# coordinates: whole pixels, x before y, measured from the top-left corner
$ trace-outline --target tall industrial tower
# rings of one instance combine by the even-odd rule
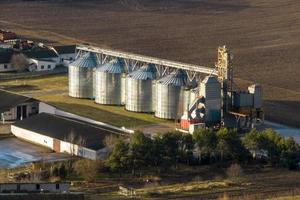
[[[233,73],[232,60],[232,56],[226,47],[225,45],[223,46],[218,48],[218,60],[216,64],[215,65],[219,81],[221,82],[222,94],[222,100],[223,98],[222,105],[222,119],[224,119],[224,115],[228,112],[228,110],[232,105],[231,98],[227,97],[229,92],[231,97],[232,96],[232,92],[233,88],[232,89],[233,81]]]

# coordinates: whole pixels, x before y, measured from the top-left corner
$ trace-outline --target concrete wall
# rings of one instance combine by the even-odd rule
[[[43,200],[67,200],[84,200],[84,194],[82,193],[43,193],[29,194],[25,193],[19,194],[15,194],[11,193],[13,194],[0,194],[0,199],[3,200]]]
[[[15,136],[24,140],[50,148],[51,150],[55,150],[53,148],[54,139],[48,136],[47,136],[31,131],[11,125],[11,131]],[[60,140],[60,152],[62,153],[66,153],[94,160],[98,159],[97,154],[98,153],[94,150],[79,146],[75,144],[72,144],[68,142]]]
[[[8,183],[6,184],[0,184],[0,193],[10,191],[18,191],[18,184],[19,186],[19,191],[31,192],[38,192],[44,190],[42,191],[55,192],[68,192],[69,190],[69,184],[67,183],[58,183],[58,188],[56,187],[57,185],[56,183],[15,183]]]
[[[24,140],[26,140],[30,142],[38,144],[49,148],[53,150],[53,138],[33,132],[33,131],[26,130],[15,126],[16,125],[11,125],[11,131],[15,136]]]
[[[29,63],[31,64],[35,64],[36,66],[36,71],[47,71],[52,70],[56,67],[57,63],[58,65],[57,60],[49,61],[40,60],[36,59],[29,59]],[[52,60],[51,58],[50,60]]]
[[[3,63],[5,64],[1,63],[0,66],[0,72],[5,72],[14,71],[14,69],[11,65],[10,63]]]
[[[68,54],[61,54],[59,55],[60,63],[61,64],[65,64],[65,60],[68,61],[72,62],[73,61],[75,60],[75,51],[74,53]]]
[[[61,152],[69,153],[69,154],[78,156],[83,157],[89,159],[96,160],[97,158],[97,152],[94,150],[90,149],[74,144],[68,143],[70,142],[61,141]]]
[[[26,115],[27,117],[38,112],[39,107],[39,103],[37,102],[29,102],[27,103],[19,104],[18,106],[21,106],[26,105],[27,109],[26,110]],[[17,105],[16,107],[12,108],[8,111],[3,113],[3,115],[4,119],[9,121],[11,120],[15,120],[17,119]],[[0,115],[1,121],[2,119]]]

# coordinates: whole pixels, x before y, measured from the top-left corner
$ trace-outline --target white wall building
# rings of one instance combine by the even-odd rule
[[[4,52],[0,52],[0,72],[5,72],[12,71],[14,70],[11,65],[10,63],[11,57],[13,53],[9,51],[2,51]]]
[[[15,123],[11,127],[11,132],[17,137],[27,141],[47,147],[51,149],[56,152],[65,153],[82,157],[94,160],[99,159],[105,159],[107,156],[107,151],[104,142],[105,137],[111,134],[117,134],[112,130],[110,130],[95,126],[88,123],[51,114],[41,113],[39,114]]]
[[[26,192],[30,193],[37,192],[41,192],[41,191],[45,192],[56,193],[69,192],[70,184],[68,183],[1,183],[0,186],[0,193],[9,193],[13,192],[14,193],[18,193],[22,192],[22,193]]]
[[[76,46],[74,45],[67,45],[65,46],[55,46],[54,48],[57,53],[59,56],[59,64],[61,64],[67,66],[69,66],[67,65],[75,60],[76,53],[75,55]]]
[[[29,59],[28,60],[30,65],[28,69],[30,70],[28,71],[47,71],[55,69],[56,65],[57,65],[56,60],[46,59],[37,59],[31,58]]]
[[[39,101],[32,98],[17,94],[9,92],[2,90],[0,90],[0,115],[1,121],[8,121],[21,120],[30,116],[38,113],[39,111]]]

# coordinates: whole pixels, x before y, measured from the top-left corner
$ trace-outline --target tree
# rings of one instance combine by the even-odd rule
[[[104,141],[105,146],[107,149],[108,154],[110,154],[112,151],[117,138],[114,134],[110,134],[110,135],[105,136]]]
[[[127,168],[129,159],[128,160],[129,149],[129,145],[124,142],[121,138],[118,138],[116,141],[115,146],[112,152],[107,161],[107,164],[111,171],[115,172],[119,172],[120,176],[121,174],[121,172],[125,170]]]
[[[245,147],[243,145],[240,139],[236,129],[232,129],[222,128],[217,131],[217,141],[218,139],[217,147],[218,153],[221,160],[222,161],[225,159],[232,160],[241,161],[249,158],[249,153]]]
[[[26,70],[29,64],[29,63],[26,56],[23,54],[14,54],[11,59],[11,64],[14,69],[19,72],[22,72]]]
[[[167,132],[167,133],[163,135],[161,139],[163,150],[162,155],[163,163],[164,168],[171,166],[175,164],[175,166],[176,168],[179,160],[179,142],[181,135],[181,133],[177,132]]]
[[[263,144],[268,153],[268,156],[272,164],[276,164],[279,160],[280,155],[282,150],[282,145],[284,138],[277,133],[272,129],[267,129],[261,132],[264,139],[263,142],[264,140]]]
[[[150,162],[152,156],[151,154],[152,144],[152,140],[144,135],[142,132],[138,131],[136,131],[132,136],[131,134],[130,143],[130,158],[132,170],[132,173],[135,174],[135,170],[144,166],[146,166],[151,163]]]
[[[150,163],[152,163],[151,165],[155,167],[157,172],[161,171],[160,170],[160,167],[163,163],[163,156],[164,152],[162,138],[159,136],[155,136],[152,142],[151,155]]]
[[[86,159],[81,159],[83,160],[79,160],[74,163],[74,170],[76,173],[77,174],[84,178],[84,180],[89,181],[93,181],[95,178],[98,172],[99,168],[103,167],[102,166],[102,163],[99,161],[90,160]]]
[[[263,147],[263,139],[262,134],[255,129],[253,129],[248,133],[246,133],[243,139],[243,143],[246,148],[252,153],[254,157],[256,157],[256,153],[260,151]]]
[[[69,150],[71,155],[75,155],[76,153],[76,146],[79,147],[80,147],[84,146],[86,142],[84,138],[81,136],[76,136],[75,132],[72,129],[71,131],[67,136],[67,138],[65,138],[65,141],[69,143],[70,143]],[[77,155],[79,155],[78,153],[80,152],[77,152]]]
[[[184,162],[189,165],[191,160],[192,160],[193,156],[194,142],[191,134],[182,134],[179,141],[179,151],[180,161]]]
[[[203,156],[207,156],[209,158],[209,162],[211,162],[211,159],[214,155],[217,144],[217,137],[215,132],[210,129],[198,129],[193,133],[193,137],[194,141],[197,146],[199,154],[199,158],[200,162],[201,163],[203,159]]]

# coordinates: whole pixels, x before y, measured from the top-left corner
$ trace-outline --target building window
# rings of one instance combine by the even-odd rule
[[[40,184],[36,184],[36,190],[40,190]]]
[[[60,184],[56,184],[56,190],[59,190],[60,188]]]
[[[41,65],[41,69],[44,69],[44,65]]]
[[[48,69],[51,69],[51,65],[48,65]]]
[[[4,65],[4,69],[7,69],[9,67],[6,65]]]

